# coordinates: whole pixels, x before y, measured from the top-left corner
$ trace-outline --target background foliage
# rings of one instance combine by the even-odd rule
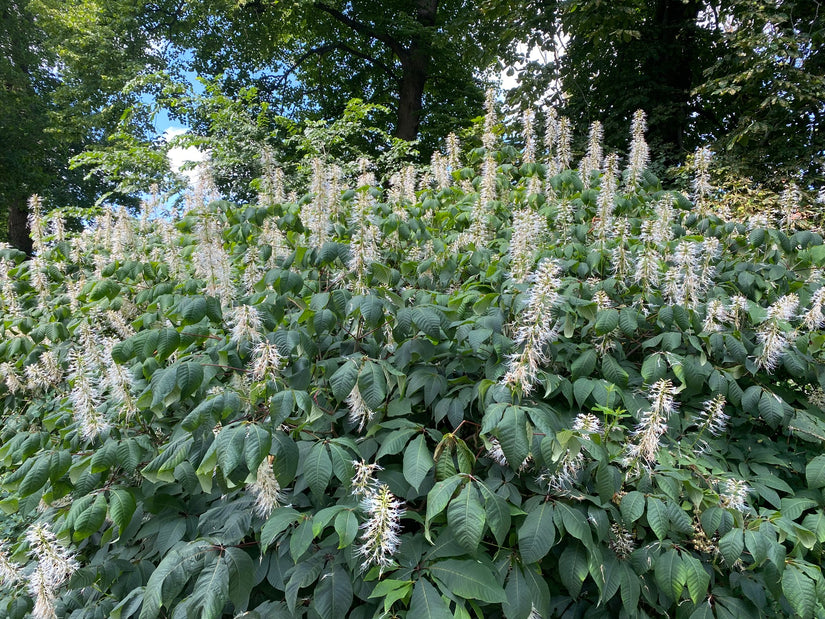
[[[460,154],[454,145],[429,168],[406,168],[381,188],[364,161],[345,173],[316,160],[305,191],[286,199],[277,170],[265,169],[258,200],[241,204],[220,200],[205,176],[184,214],[160,217],[151,203],[140,216],[106,211],[81,234],[66,234],[59,209],[33,218],[35,257],[5,246],[0,252],[2,412],[2,510],[23,520],[0,551],[1,607],[7,616],[136,617],[526,617],[572,615],[720,617],[814,615],[825,613],[825,585],[820,568],[825,537],[825,412],[823,240],[819,231],[796,228],[799,203],[789,197],[779,218],[727,219],[707,178],[707,152],[698,156],[691,196],[666,190],[645,167],[643,125],[637,124],[631,151],[638,154],[624,174],[594,139],[579,170],[570,169],[569,146],[558,138],[536,159],[535,136],[526,128],[523,151],[496,141],[493,109],[489,109],[481,147]]]

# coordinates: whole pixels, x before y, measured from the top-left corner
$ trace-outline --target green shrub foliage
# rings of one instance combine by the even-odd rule
[[[523,152],[495,141],[490,114],[483,146],[460,157],[455,144],[428,169],[406,168],[378,187],[365,161],[352,179],[317,161],[307,192],[285,197],[276,173],[265,180],[259,203],[237,205],[196,192],[183,216],[112,212],[73,238],[64,233],[58,210],[46,222],[33,206],[34,258],[5,247],[0,251],[2,447],[2,510],[17,515],[0,552],[3,616],[95,618],[450,617],[657,616],[692,617],[821,616],[825,611],[825,585],[820,568],[825,537],[825,407],[823,241],[815,231],[793,231],[794,218],[723,219],[702,168],[690,197],[666,190],[644,167],[647,154],[638,120],[628,167],[601,153],[599,126],[578,169],[571,169],[566,122],[550,118],[549,150],[538,153],[527,122]]]

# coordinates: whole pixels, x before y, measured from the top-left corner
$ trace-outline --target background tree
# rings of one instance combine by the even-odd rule
[[[221,2],[192,1],[177,9],[160,6],[153,19],[165,26],[171,40],[182,48],[192,50],[191,66],[199,76],[222,76],[224,88],[230,94],[246,86],[255,86],[264,100],[274,104],[274,111],[298,119],[330,119],[341,115],[348,100],[356,98],[390,107],[394,115],[386,123],[398,137],[411,141],[420,135],[427,145],[441,139],[456,122],[463,123],[480,111],[484,88],[478,76],[495,60],[506,21],[492,18],[476,3],[459,0],[431,0],[367,2],[279,2],[225,0]]]
[[[70,160],[92,145],[106,145],[109,137],[125,128],[121,122],[124,113],[140,96],[124,87],[140,73],[156,70],[162,65],[162,49],[157,45],[149,22],[138,18],[145,13],[141,3],[92,0],[34,0],[27,3],[20,0],[2,0],[0,10],[3,26],[0,30],[0,142],[6,145],[0,155],[0,237],[23,251],[31,251],[31,244],[26,226],[28,197],[36,193],[59,206],[88,206],[113,189],[112,182],[101,176],[85,177],[83,171],[71,168]],[[147,118],[131,117],[128,125],[130,134],[146,136],[152,131]],[[126,195],[120,201],[131,201]]]
[[[521,10],[521,29],[528,34],[527,49],[541,48],[556,56],[551,64],[527,63],[520,90],[513,94],[513,100],[534,101],[537,92],[550,90],[561,112],[575,119],[601,120],[606,134],[620,137],[635,109],[644,108],[649,114],[648,138],[659,168],[677,165],[700,144],[710,143],[723,155],[722,162],[756,181],[781,184],[792,176],[811,184],[821,183],[824,143],[820,127],[824,110],[825,86],[823,79],[823,25],[816,2],[793,0],[770,6],[751,0],[726,0],[722,2],[667,0],[624,0],[609,4],[584,0],[564,3],[538,1]],[[510,58],[524,56],[524,47],[510,50]]]

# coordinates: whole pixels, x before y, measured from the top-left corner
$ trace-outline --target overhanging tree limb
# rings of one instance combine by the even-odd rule
[[[349,16],[342,12],[321,2],[315,2],[313,7],[328,14],[333,18],[359,33],[369,38],[376,40],[385,44],[395,53],[398,58],[403,60],[408,56],[408,51],[397,41],[387,34],[376,30],[370,26]]]

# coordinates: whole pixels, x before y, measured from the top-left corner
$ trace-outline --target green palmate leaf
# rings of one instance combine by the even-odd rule
[[[414,585],[409,608],[408,614],[413,617],[424,619],[454,619],[447,604],[432,584],[424,578],[420,578]]]
[[[123,488],[115,488],[110,491],[108,505],[110,518],[118,528],[121,535],[129,524],[136,509],[137,504],[132,492]]]
[[[700,601],[706,597],[710,581],[710,576],[699,559],[686,552],[681,552],[681,558],[685,573],[685,582],[688,588],[689,595],[694,604],[698,605]]]
[[[610,355],[605,355],[602,359],[602,372],[605,379],[621,387],[627,387],[629,376],[626,370],[620,366],[616,359]]]
[[[380,365],[372,361],[366,361],[359,371],[357,382],[360,394],[368,407],[373,410],[377,410],[383,405],[387,395],[387,387],[386,378],[383,370]]]
[[[518,544],[521,557],[524,563],[534,563],[540,561],[549,551],[555,541],[555,527],[553,523],[554,510],[552,504],[548,502],[540,502],[531,509],[518,531]]]
[[[229,600],[229,571],[227,563],[215,553],[208,555],[203,569],[200,573],[194,585],[192,597],[189,601],[191,610],[203,619],[218,619],[222,614],[223,608]]]
[[[581,545],[574,543],[570,543],[562,553],[559,559],[559,564],[561,568],[559,574],[562,582],[572,597],[577,597],[588,574],[588,560],[587,553]]]
[[[329,379],[333,394],[338,401],[344,401],[350,394],[357,383],[359,370],[357,363],[352,360],[346,360],[343,365],[336,370]]]
[[[554,516],[558,525],[559,520],[567,533],[580,540],[588,546],[591,541],[591,531],[586,516],[578,509],[571,507],[564,503],[560,502],[556,504],[556,512]]]
[[[719,550],[728,565],[732,565],[740,556],[744,548],[743,530],[736,528],[731,530],[720,538],[719,543]]]
[[[655,564],[654,571],[656,582],[660,590],[667,593],[674,600],[679,600],[687,580],[687,571],[678,552],[674,549],[670,549],[658,557]]]
[[[101,492],[94,500],[90,506],[79,514],[74,522],[74,528],[75,532],[73,538],[76,542],[86,538],[99,531],[105,522],[108,506],[105,496]]]
[[[611,308],[599,310],[596,317],[595,328],[597,334],[604,335],[611,332],[619,326],[619,314],[618,310]]]
[[[817,599],[816,584],[805,572],[796,565],[792,563],[786,566],[782,574],[782,591],[793,609],[800,617],[805,618],[813,617]]]
[[[433,487],[427,495],[425,525],[425,535],[432,544],[430,536],[429,529],[432,519],[442,512],[447,506],[455,491],[465,478],[459,475],[454,476],[438,482]]]
[[[595,350],[590,347],[577,355],[570,366],[572,378],[574,381],[580,377],[586,377],[591,375],[595,369],[597,362],[597,356]]]
[[[503,452],[511,468],[517,470],[529,453],[529,448],[526,417],[522,408],[517,406],[506,406],[502,418],[497,427],[497,435]]]
[[[447,514],[448,523],[455,534],[456,541],[469,551],[474,552],[478,549],[484,530],[486,515],[478,496],[478,491],[472,483],[468,483],[456,497],[449,504]]]
[[[384,600],[384,612],[388,613],[393,604],[397,601],[405,598],[411,593],[413,586],[413,581],[407,580],[402,580],[387,579],[377,583],[371,594],[369,595],[369,599],[379,598]]]
[[[327,446],[322,442],[317,442],[312,445],[304,461],[303,470],[306,481],[313,494],[317,496],[321,496],[329,483],[332,476],[332,464],[327,450]]]
[[[152,573],[145,587],[140,619],[155,619],[159,616],[162,605],[170,603],[173,593],[181,590],[192,576],[200,571],[208,554],[216,552],[211,544],[204,540],[198,540],[191,542],[180,542],[166,555]]]
[[[433,457],[426,444],[425,434],[419,434],[419,436],[410,443],[405,450],[403,461],[403,473],[405,478],[415,490],[418,490],[421,484],[434,465]]]
[[[260,541],[262,549],[264,552],[275,539],[279,535],[284,531],[292,524],[298,521],[301,514],[291,507],[277,507],[271,514],[261,529],[261,537]]]
[[[244,456],[245,462],[250,473],[255,473],[258,467],[264,459],[269,453],[271,442],[271,433],[257,424],[251,424],[246,427],[246,435],[244,443]]]
[[[474,599],[490,603],[500,603],[506,600],[504,588],[499,584],[490,568],[477,561],[469,560],[448,559],[432,564],[429,568],[430,575],[438,580],[449,592],[466,599]]]
[[[644,512],[645,502],[645,498],[643,494],[637,491],[631,491],[622,497],[620,505],[621,514],[626,524],[631,524],[640,518]]]
[[[480,483],[476,486],[479,489],[484,500],[485,513],[487,522],[496,540],[500,544],[504,544],[510,530],[511,524],[511,515],[507,501],[493,492],[484,483]]]
[[[322,575],[314,592],[313,603],[314,608],[323,619],[338,619],[345,617],[351,606],[353,597],[353,590],[349,574],[340,566],[337,565]]]
[[[334,522],[334,527],[339,538],[338,549],[347,547],[352,543],[356,536],[358,531],[358,520],[355,514],[352,510],[346,510],[337,515]]]
[[[660,499],[653,497],[648,497],[647,502],[647,520],[652,530],[659,540],[664,540],[668,533],[670,525],[666,506]]]
[[[815,489],[825,488],[825,455],[821,455],[816,457],[807,464],[805,473],[806,475],[806,480],[809,487]]]

